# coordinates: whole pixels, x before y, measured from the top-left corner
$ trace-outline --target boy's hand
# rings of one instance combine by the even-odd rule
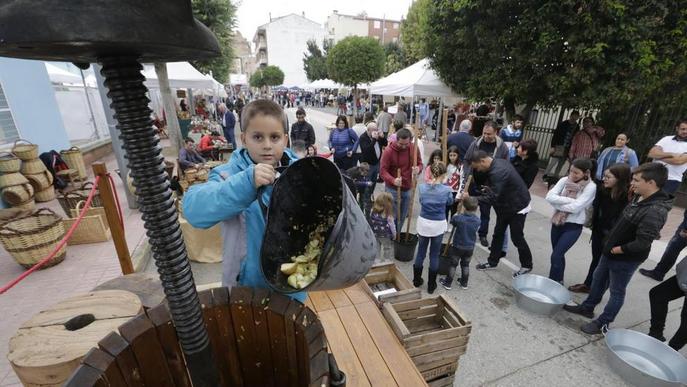
[[[262,163],[258,163],[254,168],[254,183],[256,188],[263,186],[269,185],[273,183],[276,177],[276,173],[274,167],[271,165]]]
[[[610,252],[615,255],[622,254],[623,254],[623,251],[621,247],[620,246],[616,246],[612,248]]]

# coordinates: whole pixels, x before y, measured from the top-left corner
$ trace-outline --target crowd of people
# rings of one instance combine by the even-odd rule
[[[247,263],[237,266],[225,257],[225,285],[235,283],[238,273],[239,283],[265,285],[257,264],[259,247],[248,238],[248,246],[235,240],[235,234],[246,228],[260,233],[264,228],[255,200],[255,188],[270,185],[275,179],[275,167],[301,157],[332,157],[356,195],[378,241],[380,259],[393,259],[393,246],[405,224],[413,191],[419,196],[420,209],[414,224],[419,243],[413,265],[413,283],[418,287],[426,284],[429,294],[436,290],[441,246],[446,234],[452,229],[448,254],[450,270],[438,283],[450,290],[454,281],[467,290],[470,264],[477,242],[489,248],[488,259],[476,265],[477,270],[495,269],[507,253],[509,241],[517,248],[521,268],[512,273],[514,277],[532,272],[533,266],[532,253],[524,231],[528,213],[532,210],[530,191],[539,170],[538,143],[525,135],[525,118],[516,116],[504,127],[491,120],[482,121],[477,136],[471,120],[466,118],[454,123],[455,130],[447,137],[448,153],[435,152],[423,163],[422,143],[402,121],[383,108],[376,116],[371,112],[355,119],[353,126],[344,115],[338,116],[328,139],[329,154],[319,153],[313,127],[308,123],[304,109],[298,109],[295,122],[288,131],[281,105],[265,100],[258,100],[246,106],[241,131],[243,146],[228,165],[214,168],[207,184],[191,187],[184,201],[184,212],[191,223],[205,228],[222,221],[236,246],[247,248]],[[618,134],[612,147],[601,149],[604,130],[586,116],[579,128],[580,114],[575,112],[557,126],[549,153],[551,161],[544,176],[550,188],[545,200],[552,206],[550,236],[552,248],[548,278],[563,285],[565,277],[566,254],[580,237],[585,226],[592,229],[590,264],[586,278],[569,287],[572,292],[589,293],[581,305],[566,305],[565,310],[593,319],[580,328],[586,333],[595,334],[614,321],[624,302],[627,287],[634,273],[647,258],[653,241],[658,237],[672,205],[672,194],[677,188],[687,167],[687,119],[678,123],[676,134],[662,139],[647,154],[655,161],[639,165],[638,156],[628,145],[630,139],[627,133]],[[662,340],[668,301],[684,296],[687,265],[681,262],[676,274],[650,291],[652,320],[650,335]],[[687,211],[685,220],[675,232],[661,261],[654,270],[639,270],[643,274],[661,282],[687,244]],[[668,344],[677,350],[687,343],[687,315],[683,307],[681,326]],[[594,310],[608,290],[610,297],[601,314],[594,319]],[[491,242],[487,239],[492,208],[496,216]],[[378,178],[385,188],[375,194]],[[426,280],[423,276],[426,260],[429,261]],[[235,223],[241,219],[247,224],[242,228]],[[225,197],[229,185],[235,192]]]

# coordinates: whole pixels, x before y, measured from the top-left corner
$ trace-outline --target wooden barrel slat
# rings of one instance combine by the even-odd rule
[[[98,348],[92,348],[87,354],[82,361],[82,363],[102,372],[109,386],[114,387],[128,387],[116,362],[114,357]]]
[[[168,386],[173,387],[174,385],[164,357],[163,351],[158,339],[155,328],[145,315],[141,314],[122,325],[119,329],[121,336],[130,343],[137,362],[141,370],[143,370],[143,379],[145,384],[149,386]],[[145,370],[155,370],[155,372],[150,372]]]
[[[290,379],[290,384],[293,386],[302,386],[299,368],[298,369],[300,363],[297,358],[298,354],[297,349],[297,340],[298,330],[296,320],[304,308],[302,304],[296,301],[292,300],[289,305],[285,314],[287,346],[290,365],[290,370],[292,370],[289,375]]]
[[[214,310],[216,323],[219,329],[219,333],[221,338],[218,346],[222,353],[221,357],[216,360],[224,362],[228,365],[228,370],[229,374],[225,376],[224,381],[230,381],[229,386],[242,387],[244,384],[241,372],[241,368],[236,340],[234,333],[232,318],[229,302],[229,290],[225,287],[211,289],[215,306]],[[223,373],[228,371],[222,368]]]
[[[132,350],[129,346],[128,342],[122,338],[119,334],[112,332],[104,338],[98,343],[100,349],[114,357],[119,368],[128,386],[137,387],[144,387],[142,373],[139,367]]]
[[[257,345],[258,359],[261,365],[263,380],[263,386],[275,386],[275,382],[272,355],[270,345],[270,336],[267,318],[265,310],[270,298],[270,293],[267,289],[259,288],[255,288],[252,303]]]
[[[289,386],[289,373],[290,371],[287,347],[286,332],[284,316],[289,305],[289,299],[285,297],[271,297],[266,308],[266,313],[271,340],[270,344],[272,351],[273,368],[275,377],[275,383],[279,386]]]
[[[203,316],[206,328],[208,332],[210,344],[212,348],[217,370],[219,373],[220,385],[224,386],[228,384],[229,379],[227,378],[229,366],[224,360],[225,355],[222,351],[222,340],[218,325],[216,321],[216,316],[214,311],[215,307],[212,291],[209,289],[198,293],[200,302],[203,310]]]
[[[309,359],[310,369],[310,380],[321,377],[328,374],[329,368],[328,352],[325,347],[318,352],[310,355],[313,356]]]
[[[308,308],[303,307],[296,319],[296,344],[298,369],[301,371],[299,377],[300,385],[304,386],[309,384],[311,379],[310,374],[310,361],[308,341],[308,337],[307,332],[310,331],[311,324],[313,324],[317,321],[317,316]]]
[[[323,376],[319,379],[315,381],[310,384],[310,387],[322,387],[329,386],[329,377],[330,376],[327,375]]]
[[[244,382],[247,386],[262,386],[262,370],[257,366],[258,360],[257,352],[255,351],[256,343],[252,306],[251,306],[253,294],[251,288],[241,287],[234,287],[230,293],[230,306],[233,324],[241,365]]]
[[[105,379],[102,372],[94,368],[87,365],[80,365],[77,369],[67,380],[65,383],[66,386],[87,386],[108,387],[110,386]]]
[[[148,316],[151,322],[155,327],[170,373],[177,387],[191,387],[191,383],[181,348],[178,342],[178,338],[174,327],[168,307],[167,303],[163,303],[147,311]]]

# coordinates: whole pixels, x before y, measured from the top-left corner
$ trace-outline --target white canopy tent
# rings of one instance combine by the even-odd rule
[[[307,86],[308,88],[317,89],[338,89],[343,87],[344,86],[329,79],[320,79],[314,81],[308,85]]]
[[[196,70],[189,62],[169,62],[167,66],[169,82],[171,88],[182,89],[188,88],[197,89],[209,89],[214,90],[215,86],[215,82],[213,78],[203,74]],[[154,66],[147,64],[144,68],[143,74],[146,78],[145,85],[149,88],[160,88]]]
[[[455,95],[450,88],[442,82],[434,70],[429,67],[429,60],[426,58],[404,69],[370,84],[368,91],[372,94],[413,97],[418,96],[451,97]]]
[[[233,73],[229,75],[230,79],[230,82],[228,82],[232,85],[248,85],[248,78],[246,74],[239,74]]]

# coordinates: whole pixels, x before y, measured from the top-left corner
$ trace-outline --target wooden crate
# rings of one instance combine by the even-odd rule
[[[408,280],[393,262],[382,262],[372,266],[365,278],[367,285],[366,289],[371,297],[377,305],[381,308],[385,302],[392,302],[392,303],[411,300],[416,300],[421,298],[421,290],[415,287],[410,280]],[[386,287],[396,289],[393,293],[381,295],[378,297],[374,294],[378,287]]]
[[[382,311],[389,324],[403,345],[416,366],[427,382],[434,381],[453,375],[457,369],[460,356],[466,352],[471,327],[471,323],[461,314],[453,301],[442,295],[436,297],[392,303],[384,303]],[[436,386],[444,386],[440,383]]]

